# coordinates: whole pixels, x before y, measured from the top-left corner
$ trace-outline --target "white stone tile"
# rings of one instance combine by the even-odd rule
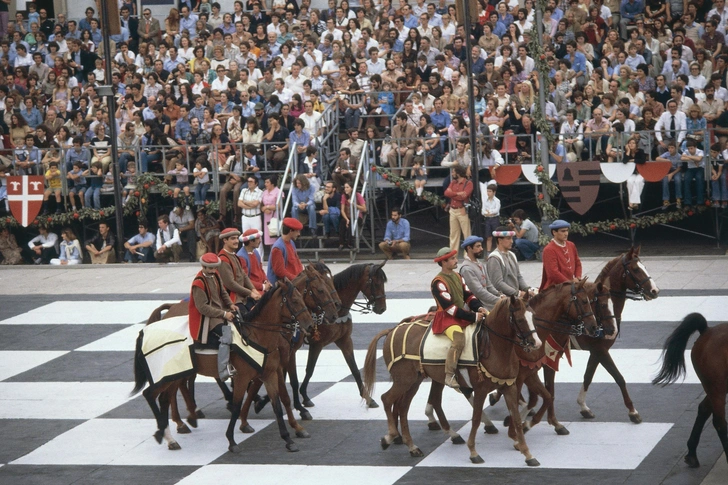
[[[343,483],[350,485],[388,485],[394,483],[411,470],[411,467],[373,466],[317,466],[295,465],[209,465],[201,468],[179,482],[178,485],[196,485],[202,483],[234,483],[244,477],[246,483],[254,483],[258,485],[288,485],[292,483],[310,484]]]
[[[154,309],[166,302],[161,300],[128,300],[126,301],[58,301],[45,305],[23,314],[0,321],[0,324],[8,325],[57,324],[134,324],[146,321]]]
[[[573,469],[635,469],[672,427],[673,423],[643,423],[638,426],[631,423],[563,422],[570,432],[569,436],[557,436],[550,425],[539,424],[525,435],[527,443],[532,454],[541,464],[540,468]],[[470,463],[467,446],[452,445],[448,440],[440,446],[417,465],[421,467],[443,467],[527,468],[523,454],[513,449],[512,442],[503,431],[496,435],[486,435],[479,430],[476,436],[476,449],[486,463],[478,465]],[[472,426],[468,423],[457,432],[466,440]],[[392,451],[398,451],[399,447],[392,447]]]
[[[133,387],[133,383],[129,382],[36,382],[30,383],[0,382],[0,419],[91,419],[99,416],[119,406],[130,399],[129,394]]]
[[[702,313],[708,321],[726,321],[725,309],[728,304],[728,296],[689,296],[687,297],[660,297],[656,300],[637,302],[628,301],[622,315],[622,320],[635,322],[640,321],[671,322],[679,322],[690,313],[695,312]]]
[[[434,305],[434,298],[391,299],[387,298],[387,309],[381,316],[375,313],[363,314],[351,311],[354,324],[367,323],[379,323],[386,322],[395,324],[407,317],[427,313],[428,309]]]
[[[152,419],[97,419],[88,421],[62,434],[30,453],[11,463],[13,464],[28,465],[78,465],[179,466],[206,465],[226,453],[228,444],[224,435],[229,420],[200,419],[198,428],[192,430],[191,434],[177,435],[172,422],[172,434],[183,449],[174,451],[168,450],[166,443],[158,444],[153,437],[156,427],[156,421]],[[257,431],[265,428],[272,420],[251,420],[251,424]],[[235,438],[238,442],[243,441],[253,435],[237,432]]]
[[[67,353],[67,351],[0,351],[0,381],[7,379],[13,376],[29,370],[35,367],[46,363]]]
[[[76,349],[76,351],[135,351],[136,341],[140,331],[146,325],[142,323],[133,325]]]

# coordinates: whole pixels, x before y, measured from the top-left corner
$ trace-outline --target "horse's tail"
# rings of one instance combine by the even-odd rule
[[[147,325],[158,321],[162,319],[162,312],[170,309],[175,303],[165,303],[160,306],[154,310],[150,315],[146,324]]]
[[[134,362],[134,368],[135,386],[131,392],[131,396],[135,395],[144,388],[148,381],[148,376],[146,370],[146,364],[142,349],[143,331],[140,331],[136,343]]]
[[[699,313],[692,313],[685,317],[682,322],[667,339],[663,348],[663,363],[659,372],[652,382],[653,385],[658,384],[667,385],[672,383],[684,375],[686,371],[684,353],[690,336],[697,330],[702,335],[708,328],[707,321],[703,315]]]
[[[369,346],[365,360],[363,380],[364,390],[363,395],[372,397],[376,380],[376,362],[377,358],[376,353],[378,342],[381,338],[390,334],[396,327],[387,329],[380,332],[374,337]]]

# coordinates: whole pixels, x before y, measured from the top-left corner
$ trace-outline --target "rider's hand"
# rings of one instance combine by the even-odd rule
[[[251,298],[255,300],[259,300],[261,298],[261,294],[255,289],[254,288],[251,292],[250,297]]]
[[[523,299],[525,297],[526,293],[522,290],[520,290],[518,294],[518,298],[521,299]]]
[[[225,312],[224,316],[225,320],[232,321],[234,318],[234,314],[231,312]]]

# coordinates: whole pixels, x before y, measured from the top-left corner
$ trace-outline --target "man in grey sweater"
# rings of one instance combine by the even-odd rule
[[[484,252],[482,244],[483,238],[471,235],[461,244],[461,248],[465,251],[465,258],[460,269],[460,273],[469,289],[483,305],[489,311],[491,311],[500,298],[504,296],[494,288],[486,270],[485,264],[480,262]]]
[[[523,299],[527,292],[534,294],[536,291],[529,287],[521,274],[515,254],[510,251],[515,233],[504,226],[500,226],[492,233],[494,238],[496,239],[497,247],[488,257],[486,267],[491,282],[497,292],[505,294],[507,296],[516,296]]]

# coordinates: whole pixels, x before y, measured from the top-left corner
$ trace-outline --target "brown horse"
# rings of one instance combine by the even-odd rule
[[[726,394],[728,390],[728,322],[709,328],[703,314],[693,313],[688,315],[666,340],[663,350],[663,364],[660,371],[652,383],[666,385],[672,383],[685,374],[685,365],[684,354],[688,340],[695,331],[701,333],[691,350],[691,359],[696,372],[706,393],[705,397],[698,407],[698,413],[691,434],[687,443],[688,451],[684,461],[693,469],[700,466],[696,452],[704,426],[709,417],[713,414],[713,423],[728,459],[728,432],[726,420]]]
[[[513,413],[518,413],[516,388],[512,385],[517,376],[519,364],[515,349],[521,347],[525,350],[536,349],[542,344],[535,335],[536,331],[525,317],[526,305],[522,300],[512,297],[498,302],[487,317],[478,338],[480,353],[478,367],[460,367],[462,373],[458,379],[461,386],[471,387],[474,392],[474,408],[471,431],[467,442],[470,453],[470,460],[474,463],[484,463],[475,448],[475,437],[480,421],[480,411],[488,393],[496,388],[503,387],[509,409]],[[382,449],[387,449],[391,443],[401,436],[397,428],[397,420],[401,423],[402,436],[409,449],[410,455],[414,457],[424,456],[422,452],[414,443],[410,434],[407,416],[410,404],[425,377],[430,377],[441,393],[445,380],[444,365],[422,365],[419,360],[407,358],[396,359],[392,352],[392,348],[403,349],[405,354],[419,355],[419,345],[429,326],[418,322],[409,322],[381,332],[374,338],[369,346],[364,367],[365,391],[368,396],[372,394],[376,378],[376,353],[378,340],[386,335],[384,346],[384,359],[389,368],[393,383],[391,388],[381,396],[388,420],[389,431],[381,440]],[[518,420],[514,436],[518,444],[517,449],[523,453],[529,466],[538,466],[538,462],[530,453]],[[432,403],[442,420],[442,426],[454,444],[463,444],[462,438],[452,430],[442,412],[439,399]]]
[[[246,315],[246,321],[241,323],[244,332],[249,340],[265,350],[267,357],[261,375],[272,402],[281,437],[286,441],[286,448],[290,451],[299,451],[291,439],[283,418],[283,411],[279,397],[278,370],[280,363],[280,357],[277,350],[279,336],[283,335],[290,339],[299,331],[306,332],[313,324],[313,319],[305,305],[302,295],[289,280],[279,281],[270,291],[266,292],[253,310]],[[155,416],[158,428],[154,435],[159,444],[164,437],[170,449],[180,449],[179,444],[172,438],[168,424],[168,409],[178,387],[185,378],[170,382],[163,382],[158,385],[148,387],[143,393]],[[259,372],[235,352],[231,352],[230,362],[238,373],[233,377],[233,408],[226,434],[229,443],[228,450],[235,453],[242,451],[234,439],[234,428],[242,406],[244,395],[251,381],[258,376]],[[134,363],[135,385],[132,394],[136,394],[149,382],[148,369],[141,347],[141,337],[137,342]],[[200,374],[217,378],[217,356],[195,354],[195,370]],[[159,407],[156,401],[159,397]]]

